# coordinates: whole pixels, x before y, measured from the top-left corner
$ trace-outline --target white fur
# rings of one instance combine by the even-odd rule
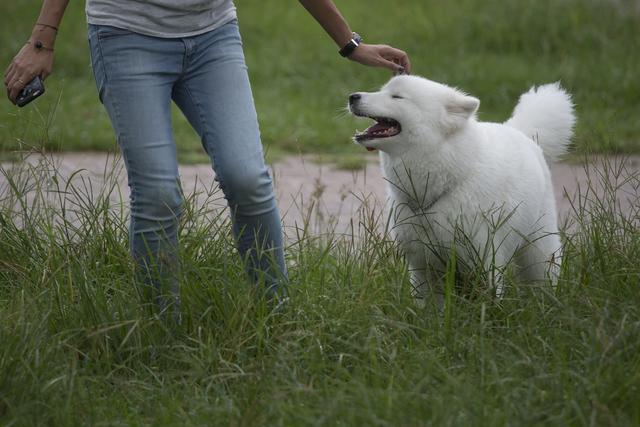
[[[575,122],[575,117],[573,111],[573,106],[570,96],[556,83],[544,85],[537,88],[533,87],[526,93],[521,96],[512,116],[505,124],[519,130],[537,142],[541,147],[547,159],[553,161],[565,154],[572,135]]]
[[[395,237],[399,242],[408,262],[417,297],[435,296],[434,301],[442,305],[442,279],[450,252],[455,249],[458,263],[481,264],[499,296],[502,292],[502,272],[513,258],[517,267],[518,278],[523,281],[556,280],[561,256],[561,245],[558,233],[555,203],[550,172],[544,157],[554,159],[566,151],[575,120],[570,96],[556,84],[542,86],[523,95],[510,120],[504,124],[477,122],[475,115],[480,101],[453,88],[415,76],[396,76],[377,92],[363,94],[349,106],[352,113],[361,116],[392,118],[400,123],[401,131],[397,136],[363,141],[362,145],[380,150],[381,166],[388,183]]]

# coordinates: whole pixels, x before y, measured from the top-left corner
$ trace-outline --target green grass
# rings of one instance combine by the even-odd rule
[[[637,77],[640,56],[632,53],[640,51],[640,13],[632,0],[521,0],[508,2],[493,0],[482,2],[463,0],[454,2],[416,1],[395,2],[372,0],[365,2],[344,0],[338,4],[353,28],[362,33],[367,41],[388,43],[406,50],[411,56],[415,73],[464,89],[482,100],[480,115],[481,120],[502,121],[508,117],[520,94],[533,85],[559,80],[574,95],[579,119],[575,143],[577,152],[637,152],[640,148],[637,118],[640,111],[640,81]],[[333,154],[339,156],[365,156],[350,140],[353,130],[364,123],[345,115],[343,109],[348,93],[357,90],[373,90],[389,78],[388,72],[364,67],[339,58],[333,43],[297,2],[271,2],[267,8],[260,0],[242,0],[238,5],[247,58],[265,145],[271,155],[293,152]],[[17,149],[98,150],[115,150],[113,133],[96,94],[89,64],[82,2],[72,2],[61,28],[54,73],[47,81],[48,95],[21,111],[6,102],[0,104],[0,145],[5,152]],[[36,0],[5,3],[0,21],[0,64],[7,64],[29,34],[40,3]],[[181,161],[206,161],[196,136],[178,112],[174,110],[174,120]],[[49,123],[47,135],[39,132],[44,122]]]
[[[490,425],[640,425],[640,265],[639,194],[631,195],[637,209],[622,216],[609,195],[590,207],[576,205],[577,223],[565,229],[565,264],[557,290],[508,284],[504,300],[497,302],[478,287],[465,294],[449,272],[447,306],[442,314],[418,307],[411,301],[406,265],[389,236],[377,230],[375,213],[353,219],[360,237],[293,233],[286,253],[293,285],[291,303],[283,312],[271,313],[263,302],[255,299],[234,248],[227,224],[214,212],[192,205],[183,223],[181,240],[183,325],[175,331],[149,313],[147,301],[138,294],[127,249],[127,216],[102,193],[94,194],[43,175],[47,167],[23,165],[9,173],[15,187],[0,186],[0,425]],[[521,1],[394,2],[338,2],[353,27],[370,40],[396,45],[410,52],[417,73],[464,89],[482,99],[482,120],[505,120],[520,94],[531,85],[560,79],[575,96],[579,118],[575,150],[579,152],[638,152],[637,116],[640,103],[638,16],[631,1]],[[249,0],[237,2],[264,140],[272,156],[290,152],[319,153],[323,159],[339,159],[344,167],[358,167],[363,154],[348,140],[355,127],[363,125],[342,113],[348,92],[377,88],[389,75],[339,59],[329,39],[295,1],[265,3]],[[0,102],[0,146],[18,160],[15,150],[115,150],[113,133],[95,93],[87,53],[81,2],[73,2],[62,26],[55,72],[47,82],[47,95],[22,111]],[[29,33],[39,2],[28,0],[4,4],[0,24],[0,61],[6,65]],[[200,143],[177,111],[174,123],[182,161],[202,161]],[[79,206],[66,201],[65,209],[46,209],[43,198],[65,198],[76,194]]]
[[[379,225],[385,218],[365,210],[355,222],[354,235],[312,235],[304,228],[290,235],[287,257],[292,284],[290,306],[273,314],[253,293],[233,248],[228,225],[211,206],[189,206],[181,231],[183,325],[174,330],[149,313],[147,301],[137,293],[127,249],[127,217],[109,198],[109,188],[95,193],[57,178],[47,163],[29,166],[25,163],[13,170],[1,169],[13,185],[0,187],[0,425],[278,425],[297,426],[320,425],[477,425],[588,425],[631,426],[640,424],[640,231],[639,226],[640,193],[630,194],[636,209],[623,215],[612,200],[617,188],[609,184],[606,197],[596,198],[584,188],[593,205],[575,204],[576,221],[565,228],[565,261],[558,289],[508,284],[503,300],[497,301],[481,289],[457,282],[455,256],[448,267],[446,308],[443,313],[417,307],[410,296],[406,267],[396,247]],[[621,176],[640,189],[640,175]],[[59,199],[58,208],[46,208],[45,198]],[[593,187],[599,185],[597,172],[592,171]]]

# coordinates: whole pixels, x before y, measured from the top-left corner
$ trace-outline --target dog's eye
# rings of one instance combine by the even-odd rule
[[[402,96],[395,94],[391,96],[393,97],[391,98],[396,99],[405,99]]]

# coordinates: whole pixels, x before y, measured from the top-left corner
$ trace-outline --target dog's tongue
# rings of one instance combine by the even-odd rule
[[[400,131],[400,125],[395,120],[389,119],[377,119],[376,123],[366,129],[362,132],[355,134],[354,140],[360,143],[369,151],[377,150],[374,148],[368,147],[365,145],[367,141],[382,138],[391,137],[397,135]]]
[[[388,133],[391,128],[388,123],[385,123],[379,122],[369,127],[366,131],[368,135],[378,135]],[[364,147],[369,151],[376,151],[376,149],[372,147]]]
[[[386,136],[393,132],[396,129],[388,123],[382,122],[378,122],[365,130],[364,134],[370,137],[381,137]],[[374,151],[377,149],[370,147],[364,147],[369,151]]]

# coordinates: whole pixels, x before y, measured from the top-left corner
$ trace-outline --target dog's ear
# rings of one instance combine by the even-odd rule
[[[445,103],[445,125],[448,131],[452,132],[458,129],[466,123],[470,118],[474,116],[481,102],[477,98],[456,92],[447,99]]]

